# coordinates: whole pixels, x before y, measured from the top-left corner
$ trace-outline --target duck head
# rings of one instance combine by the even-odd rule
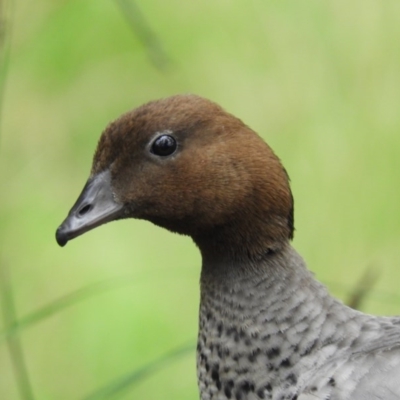
[[[107,127],[101,136],[95,153],[90,176],[81,194],[65,220],[57,230],[56,238],[59,245],[63,246],[70,240],[106,222],[130,217],[148,220],[172,231],[191,236],[204,255],[222,254],[233,257],[254,256],[279,247],[293,237],[293,201],[286,172],[269,146],[253,131],[237,118],[226,112],[216,104],[196,95],[179,95],[151,102],[123,115]]]

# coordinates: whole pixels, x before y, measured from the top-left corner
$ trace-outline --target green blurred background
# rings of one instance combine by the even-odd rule
[[[379,277],[362,306],[364,311],[380,314],[400,314],[400,219],[398,211],[400,200],[400,4],[399,0],[269,1],[263,0],[137,1],[141,15],[130,1],[95,0],[42,0],[4,3],[0,5],[8,34],[1,50],[3,99],[1,114],[0,164],[0,269],[9,271],[9,280],[2,273],[3,292],[12,290],[18,319],[49,305],[57,306],[56,300],[79,289],[101,282],[85,299],[17,331],[34,399],[82,399],[97,389],[187,343],[196,343],[200,256],[190,239],[172,234],[143,221],[124,221],[107,225],[78,238],[62,249],[57,246],[53,235],[79,193],[89,173],[91,160],[99,135],[109,121],[146,101],[179,93],[196,93],[214,100],[258,131],[280,156],[291,177],[295,201],[295,245],[317,277],[328,285],[332,293],[345,300],[367,268],[373,268]],[[190,352],[122,393],[123,399],[197,399],[194,351]],[[9,349],[16,339],[5,340],[4,331],[11,321],[4,318],[0,326],[0,400],[29,399],[20,395]],[[11,307],[8,297],[2,296],[3,315]]]

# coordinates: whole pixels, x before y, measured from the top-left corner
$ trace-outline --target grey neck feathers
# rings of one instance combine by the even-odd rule
[[[361,332],[371,330],[367,340],[379,338],[379,332],[374,330],[375,323],[373,317],[362,314],[347,307],[329,295],[324,286],[317,282],[306,268],[302,259],[288,243],[284,250],[270,254],[258,262],[248,262],[246,266],[229,263],[202,264],[201,287],[200,326],[198,345],[198,375],[202,399],[223,399],[236,398],[251,399],[269,395],[274,399],[280,396],[294,396],[312,381],[311,377],[334,358],[345,352],[351,346],[357,352],[356,343],[363,341]],[[328,380],[323,384],[331,391]],[[250,392],[258,393],[256,397],[249,396]],[[237,382],[242,382],[242,387],[237,387]]]

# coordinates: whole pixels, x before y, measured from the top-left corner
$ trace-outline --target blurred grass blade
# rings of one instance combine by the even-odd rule
[[[9,327],[0,332],[0,342],[5,339],[13,337],[21,331],[64,309],[95,295],[101,294],[106,291],[133,284],[131,280],[127,279],[127,277],[123,277],[117,279],[104,281],[89,285],[88,286],[77,290],[56,300],[36,311],[31,313],[7,326]]]
[[[97,390],[88,396],[83,399],[85,400],[97,400],[104,399],[121,394],[131,386],[142,382],[142,380],[179,358],[194,351],[195,347],[192,342],[178,348],[155,361],[148,364],[132,372]]]
[[[0,122],[1,124],[5,90],[6,84],[6,79],[8,71],[9,65],[10,56],[11,30],[11,16],[13,12],[13,3],[9,1],[0,0]]]
[[[131,28],[146,49],[148,57],[154,67],[160,70],[165,70],[170,63],[169,57],[167,56],[159,39],[150,27],[146,19],[138,6],[134,0],[115,0],[124,15]]]
[[[8,337],[7,343],[17,383],[18,389],[23,400],[34,400],[33,392],[31,386],[22,348],[19,337],[15,336],[16,337]],[[3,315],[5,326],[12,326],[16,320],[15,306],[11,281],[7,267],[3,263],[0,267],[0,280],[2,301],[1,302]]]
[[[354,287],[339,282],[328,280],[324,280],[324,284],[328,286],[331,291],[337,294],[342,294],[342,297],[346,297],[349,299],[344,302],[349,306],[356,306],[356,310],[360,308],[360,300],[363,301],[368,297],[379,303],[392,305],[394,304],[398,304],[400,300],[400,296],[398,294],[375,289],[371,288],[375,284],[376,274],[373,279],[364,283],[362,282],[356,286],[356,292]]]
[[[76,290],[55,300],[49,304],[23,317],[9,325],[2,331],[0,331],[0,342],[6,339],[14,336],[29,327],[55,314],[64,309],[74,305],[94,296],[103,294],[108,291],[117,289],[132,285],[138,281],[137,277],[129,276],[123,276],[118,278],[110,279],[91,284]],[[176,277],[171,277],[171,279],[176,279]],[[154,277],[150,279],[154,282]]]
[[[12,3],[2,0],[0,0],[0,124],[1,124],[6,81],[8,71],[10,56],[10,41],[11,11]],[[34,400],[34,397],[24,357],[23,351],[19,337],[8,337],[7,344],[17,383],[18,390],[22,400]],[[1,304],[5,328],[15,326],[16,315],[12,285],[7,266],[3,263],[0,264],[0,280]]]
[[[374,285],[376,284],[378,277],[378,272],[375,268],[369,267],[364,272],[360,279],[356,284],[351,293],[346,303],[350,307],[354,309],[360,310],[363,302],[370,294]]]

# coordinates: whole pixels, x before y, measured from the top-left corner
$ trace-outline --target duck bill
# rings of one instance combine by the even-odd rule
[[[105,171],[91,177],[86,184],[82,192],[66,218],[56,231],[56,237],[57,243],[61,246],[65,246],[69,240],[81,235],[86,232],[105,223],[118,219],[122,216],[122,212],[123,206],[116,201],[112,190],[111,181],[111,175],[109,171]]]

